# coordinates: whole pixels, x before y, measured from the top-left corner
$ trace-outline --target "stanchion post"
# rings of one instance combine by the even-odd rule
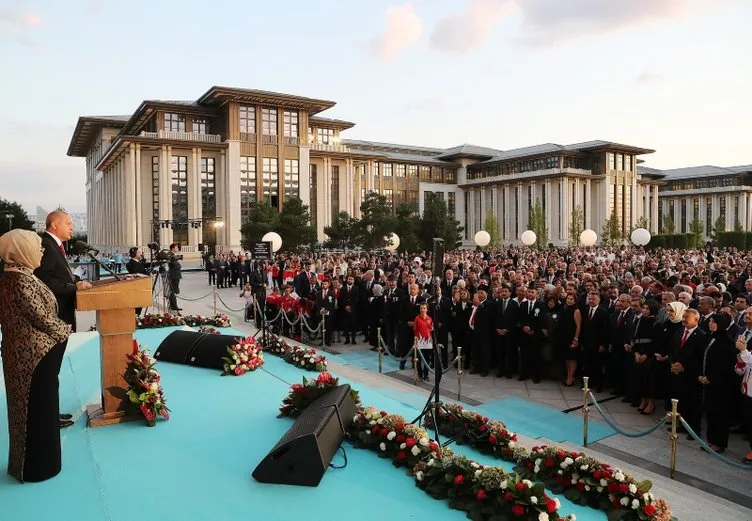
[[[458,384],[457,401],[461,401],[462,386],[463,364],[462,351],[462,347],[458,346],[457,350],[458,354],[458,372],[457,370],[458,378]]]
[[[382,346],[381,327],[377,327],[377,345],[378,361],[379,373],[382,373],[383,353]]]
[[[584,400],[583,409],[583,446],[586,447],[588,446],[588,437],[589,415],[590,392],[589,385],[589,377],[585,376],[583,379],[583,402]]]
[[[328,311],[324,309],[324,313],[322,315],[321,327],[322,335],[322,347],[325,352],[326,350],[327,345],[326,342],[326,320],[328,315]]]
[[[417,338],[414,342],[413,351],[413,361],[414,377],[414,381],[415,385],[418,385],[419,381],[418,364],[418,357],[417,342]]]
[[[216,287],[214,287],[213,294],[213,308],[214,314],[216,317],[217,313],[217,294]]]
[[[671,445],[670,466],[670,475],[671,479],[675,479],[676,469],[677,442],[678,412],[678,399],[671,399],[671,430],[670,441]]]

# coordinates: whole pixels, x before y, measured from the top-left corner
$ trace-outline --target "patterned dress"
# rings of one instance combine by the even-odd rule
[[[0,281],[0,325],[2,329],[2,355],[8,412],[9,434],[9,454],[8,473],[20,481],[41,481],[52,477],[59,473],[61,465],[59,427],[58,367],[54,355],[50,354],[53,347],[57,348],[71,333],[71,327],[57,317],[57,302],[52,292],[30,272],[6,271]]]

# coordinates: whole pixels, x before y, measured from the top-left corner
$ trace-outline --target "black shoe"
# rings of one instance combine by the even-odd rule
[[[59,419],[62,420],[72,420],[73,417],[72,414],[66,413],[62,413],[59,415]]]
[[[63,429],[74,425],[74,422],[71,420],[61,420],[60,423],[60,429]]]

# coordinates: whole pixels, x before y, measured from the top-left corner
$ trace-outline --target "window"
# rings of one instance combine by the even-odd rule
[[[465,191],[464,194],[464,220],[466,224],[469,223],[469,191]],[[469,226],[465,225],[464,228],[464,236],[466,240],[469,238]]]
[[[402,164],[397,164],[396,166],[395,164],[396,177],[402,177],[402,178],[406,177],[406,165]]]
[[[241,133],[256,134],[256,114],[255,107],[251,106],[239,106],[240,131]]]
[[[419,209],[419,205],[418,196],[419,192],[416,190],[410,190],[408,194],[408,203],[410,206],[413,212],[417,212]]]
[[[215,176],[215,158],[202,157],[200,161],[202,212],[203,217],[212,218],[216,217],[216,199]]]
[[[398,206],[407,203],[407,190],[397,190],[396,195],[396,205],[394,206]]]
[[[633,156],[631,155],[626,155],[624,156],[625,160],[625,170],[630,172],[633,171],[633,165],[632,167],[633,161]]]
[[[616,165],[615,164],[615,154],[611,153],[607,153],[607,160],[609,165],[609,169],[611,170],[615,170]]]
[[[616,170],[624,171],[624,155],[622,154],[616,154]]]
[[[436,182],[441,182],[442,176],[442,169],[439,167],[431,167],[431,181]]]
[[[331,219],[333,223],[340,211],[339,198],[339,166],[333,165],[331,167],[331,178],[332,178],[330,190],[331,208]]]
[[[326,128],[317,128],[317,137],[318,143],[326,144],[330,144],[334,142],[334,130]]]
[[[278,189],[278,162],[277,158],[263,158],[262,182],[263,198],[265,199],[269,199],[271,206],[278,209],[279,208]]]
[[[513,215],[515,216],[515,238],[519,236],[519,227],[520,229],[519,214],[520,209],[519,206],[520,198],[519,187],[515,187],[514,192],[515,210]]]
[[[420,180],[423,181],[429,181],[430,179],[430,167],[428,166],[420,166]]]
[[[164,113],[164,130],[168,131],[181,132],[185,132],[186,127],[185,124],[185,116],[181,114],[171,113]]]
[[[283,117],[284,131],[284,136],[289,137],[298,137],[298,111],[284,111]]]
[[[285,200],[299,196],[299,161],[295,159],[284,159],[284,165],[285,169],[284,174],[285,178],[284,195]]]
[[[446,183],[450,183],[455,184],[456,182],[456,170],[450,169],[444,169],[444,182]]]
[[[310,209],[311,225],[315,230],[317,227],[317,166],[314,164],[309,164],[309,173]]]
[[[456,196],[455,192],[449,192],[447,195],[447,203],[448,215],[453,219],[455,219],[456,206],[455,201]]]
[[[734,222],[731,224],[735,227],[737,222],[740,222],[739,215],[740,201],[739,196],[735,196],[734,199]]]
[[[727,212],[727,201],[725,196],[722,196],[718,199],[720,199],[720,211],[719,215],[723,220],[725,222],[728,220],[726,210]]]
[[[680,225],[681,233],[687,233],[687,223],[686,225],[687,217],[687,200],[682,198],[681,203],[681,221]]]
[[[393,165],[390,163],[383,163],[382,166],[382,175],[385,177],[392,177],[392,173]]]
[[[628,184],[624,186],[624,195],[622,204],[623,208],[623,221],[622,232],[624,236],[628,235],[629,230],[631,226],[632,218],[632,184]]]
[[[308,143],[313,143],[314,139],[314,137],[313,128],[309,126],[308,129]]]
[[[706,200],[706,234],[708,237],[711,233],[712,221],[712,197],[708,197]]]
[[[394,203],[393,198],[393,190],[391,189],[384,189],[382,194],[386,197],[387,205],[393,208]]]
[[[152,228],[153,232],[152,239],[157,242],[159,238],[160,218],[159,189],[160,185],[159,166],[159,156],[152,156]]]
[[[276,108],[262,108],[262,131],[263,135],[274,136],[278,135],[277,112]]]
[[[208,134],[208,120],[203,118],[194,118],[192,122],[192,132],[200,134]]]
[[[241,216],[241,222],[245,223],[249,221],[250,211],[252,204],[257,202],[257,180],[256,157],[250,156],[241,156],[240,161],[240,176]]]
[[[699,218],[699,198],[694,198],[693,201],[693,220],[698,220]]]
[[[172,204],[173,230],[173,241],[177,243],[185,245],[188,241],[188,230],[187,226],[188,214],[187,181],[187,156],[172,156],[171,161],[171,182]]]
[[[436,200],[443,201],[444,199],[444,193],[442,192],[434,192],[433,195],[436,199]]]
[[[373,167],[373,173],[374,177],[378,177],[380,174],[379,164],[378,162],[374,162]]]
[[[416,165],[408,165],[408,178],[411,179],[417,179],[418,177],[418,166]]]
[[[547,169],[551,169],[558,168],[559,166],[559,157],[557,156],[546,157],[546,167]]]

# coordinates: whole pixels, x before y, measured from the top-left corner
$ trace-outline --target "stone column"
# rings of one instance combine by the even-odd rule
[[[125,220],[125,243],[129,246],[138,246],[136,228],[136,224],[140,217],[137,213],[136,208],[137,189],[136,186],[137,179],[136,172],[136,145],[131,143],[128,151],[126,168],[125,185],[125,198],[126,202],[124,210]]]
[[[551,181],[547,179],[543,186],[543,190],[545,190],[545,194],[546,206],[545,211],[546,225],[548,229],[549,233],[549,242],[553,242],[553,231],[555,227],[553,221],[553,202],[551,186]]]
[[[585,185],[585,200],[583,204],[583,210],[585,213],[585,221],[584,223],[585,229],[592,229],[593,217],[593,210],[591,204],[591,180],[586,178]]]
[[[201,218],[201,198],[200,149],[193,147],[188,159],[187,186],[187,217],[189,221],[187,225],[188,235],[188,245],[197,247],[200,240],[200,236],[201,228],[192,228],[190,221]]]
[[[135,229],[136,245],[141,246],[146,246],[149,241],[144,236],[143,205],[143,198],[141,162],[142,162],[141,153],[141,144],[135,144],[133,167],[134,177],[135,203]]]
[[[163,221],[172,219],[171,169],[171,146],[166,145],[162,145],[159,163],[159,219]],[[169,227],[165,227],[159,222],[159,246],[166,249],[172,241],[172,229]]]
[[[216,246],[217,252],[222,251],[223,247],[228,244],[226,237],[226,217],[228,213],[226,193],[227,179],[227,160],[225,150],[220,150],[219,167],[215,174],[215,190],[216,212],[216,217],[221,217],[224,225],[220,227],[216,227]],[[261,165],[256,164],[256,172],[257,180],[260,175]]]
[[[651,219],[650,223],[651,227],[651,234],[657,234],[659,230],[659,208],[658,185],[652,185],[651,188]]]
[[[309,211],[312,215],[315,209],[310,208],[311,201],[310,200],[310,147],[303,145],[299,146],[299,197],[304,205],[309,206]]]
[[[227,183],[225,187],[225,195],[227,203],[227,213],[225,216],[225,232],[230,249],[237,251],[240,249],[241,241],[241,235],[240,231],[241,223],[240,178],[240,141],[228,140],[227,157],[226,161]],[[278,165],[278,169],[283,170],[283,165]]]
[[[527,230],[528,220],[528,215],[525,211],[525,206],[523,203],[523,184],[518,182],[517,189],[516,214],[519,221],[519,226],[513,229],[514,236],[513,239],[515,242],[519,242],[521,233]]]
[[[510,239],[510,219],[512,212],[510,211],[509,194],[509,189],[508,185],[503,185],[503,212],[501,217],[503,225],[502,226],[502,237],[505,241]]]
[[[635,224],[639,216],[638,212],[638,191],[637,178],[636,174],[632,173],[631,176],[631,182],[632,186],[631,195],[631,210],[629,218],[627,230],[629,231]],[[642,201],[641,197],[639,201]]]
[[[560,220],[559,239],[565,244],[568,240],[569,223],[572,211],[569,208],[568,187],[567,178],[565,177],[561,177],[559,185],[559,196],[561,218]]]

